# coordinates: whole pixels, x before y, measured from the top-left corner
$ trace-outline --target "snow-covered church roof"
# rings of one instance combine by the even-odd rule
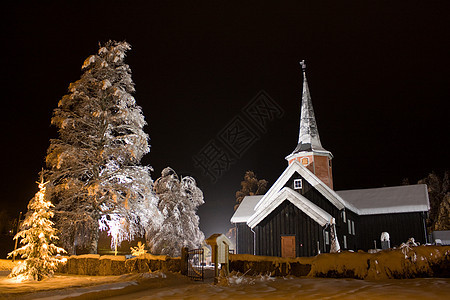
[[[255,211],[259,210],[270,204],[270,203],[276,196],[281,190],[290,178],[296,173],[300,175],[312,186],[327,199],[336,207],[340,210],[346,208],[351,210],[357,213],[357,209],[354,206],[347,202],[343,199],[333,190],[324,183],[315,175],[309,170],[297,161],[293,161],[285,170],[271,187],[261,200],[256,204]]]
[[[248,196],[244,197],[244,198],[232,217],[230,222],[234,223],[247,222],[248,219],[255,213],[254,209],[256,205],[259,201],[264,195],[257,195],[253,196]]]
[[[276,194],[275,198],[271,200],[269,204],[261,208],[256,209],[255,213],[248,219],[247,223],[249,227],[253,228],[257,225],[266,217],[280,205],[286,200],[290,201],[294,205],[316,222],[321,226],[325,226],[326,224],[334,222],[334,219],[331,215],[299,193],[288,187],[284,187],[280,192]]]
[[[427,188],[426,184],[418,184],[416,185],[410,185],[389,187],[349,190],[337,191],[337,194],[346,201],[358,209],[358,213],[362,215],[380,214],[389,213],[416,212],[428,211],[430,209]]]

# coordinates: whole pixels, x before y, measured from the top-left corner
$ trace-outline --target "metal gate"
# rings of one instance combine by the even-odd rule
[[[203,281],[204,279],[204,264],[205,266],[204,257],[204,250],[202,249],[195,249],[193,250],[189,250],[187,251],[186,260],[187,272],[186,272],[188,277],[194,280]]]

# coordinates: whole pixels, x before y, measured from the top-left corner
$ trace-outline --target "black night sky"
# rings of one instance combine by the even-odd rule
[[[297,144],[302,84],[300,60],[306,59],[308,80],[322,144],[333,156],[335,190],[400,185],[404,177],[414,183],[433,170],[440,173],[449,168],[449,155],[450,47],[449,6],[445,1],[282,1],[269,5],[258,2],[207,1],[203,2],[146,1],[10,1],[2,9],[2,67],[2,185],[1,208],[15,218],[37,191],[38,173],[43,166],[49,139],[57,137],[56,130],[50,126],[52,111],[71,83],[79,79],[83,61],[98,50],[98,43],[111,39],[128,41],[132,46],[126,61],[131,67],[136,88],[135,98],[142,108],[148,124],[145,130],[150,136],[151,151],[142,162],[154,167],[153,178],[157,180],[163,167],[170,166],[181,176],[192,175],[204,193],[206,203],[199,210],[201,228],[206,236],[229,229],[236,193],[246,170],[252,170],[272,184],[287,166],[284,157],[292,152]],[[213,183],[194,163],[193,157],[225,128],[262,89],[285,111],[283,115],[268,122],[256,141]]]

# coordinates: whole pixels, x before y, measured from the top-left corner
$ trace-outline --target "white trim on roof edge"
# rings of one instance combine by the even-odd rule
[[[247,222],[248,227],[253,228],[257,225],[284,201],[288,200],[303,212],[306,214],[321,226],[334,222],[334,218],[329,214],[325,211],[316,205],[300,194],[296,192],[290,188],[284,187],[272,200],[269,204],[262,208],[258,210],[251,216]]]
[[[256,204],[255,209],[256,213],[270,204],[272,198],[279,192],[294,173],[294,172],[298,172],[305,180],[315,188],[327,199],[335,206],[340,210],[346,208],[354,212],[359,214],[359,210],[355,207],[341,198],[337,193],[330,188],[317,177],[310,171],[305,167],[301,165],[298,161],[293,161],[285,170],[260,201]]]

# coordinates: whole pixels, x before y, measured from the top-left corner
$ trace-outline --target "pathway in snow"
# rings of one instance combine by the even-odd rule
[[[51,279],[40,282],[16,283],[5,277],[0,277],[0,299],[50,299],[54,300],[75,298],[80,299],[96,299],[100,298],[109,299],[286,299],[290,298],[313,299],[353,299],[357,298],[372,299],[446,299],[450,293],[450,279],[435,278],[425,279],[396,280],[374,281],[347,279],[301,278],[292,277],[284,278],[276,278],[264,276],[256,277],[246,277],[233,276],[227,281],[223,280],[217,285],[213,285],[211,281],[203,283],[190,281],[185,277],[178,274],[156,272],[152,273],[117,276],[84,276],[58,275]]]
[[[379,282],[350,279],[295,278],[260,278],[250,282],[226,286],[207,284],[191,284],[186,286],[170,287],[154,290],[148,290],[122,296],[112,297],[107,299],[224,299],[359,299],[446,299],[450,293],[450,279],[423,279],[401,280],[391,280]]]

